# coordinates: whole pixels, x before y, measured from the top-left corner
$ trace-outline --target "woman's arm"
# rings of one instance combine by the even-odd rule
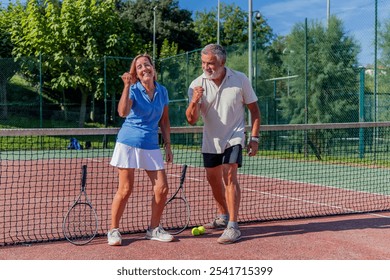
[[[170,127],[169,112],[168,105],[166,105],[159,123],[162,135],[164,142],[164,147],[166,159],[166,162],[172,162],[173,160],[173,154],[171,150],[171,145],[170,134],[171,130]]]
[[[130,112],[132,105],[132,101],[129,97],[129,92],[131,84],[131,79],[130,74],[127,72],[123,74],[121,78],[122,78],[124,85],[121,97],[119,101],[117,110],[120,117],[125,118]]]

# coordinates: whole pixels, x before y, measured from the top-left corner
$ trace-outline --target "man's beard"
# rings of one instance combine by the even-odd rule
[[[224,67],[219,68],[216,72],[214,69],[210,75],[207,71],[203,70],[204,74],[205,74],[206,78],[211,79],[211,80],[220,78],[222,76],[224,69]]]

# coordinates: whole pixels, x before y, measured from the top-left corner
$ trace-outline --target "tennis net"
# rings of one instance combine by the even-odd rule
[[[345,123],[339,124],[293,125],[262,126],[259,153],[254,157],[244,156],[243,165],[239,170],[239,180],[242,191],[239,222],[249,222],[314,217],[330,215],[386,211],[390,208],[389,170],[390,123]],[[0,186],[0,246],[58,240],[63,240],[62,223],[65,214],[80,192],[82,165],[88,165],[86,188],[88,196],[99,216],[99,235],[105,235],[109,227],[111,203],[117,188],[118,181],[116,168],[109,166],[118,128],[87,129],[0,129],[0,142],[1,177]],[[182,163],[188,166],[184,189],[191,208],[190,226],[198,225],[211,221],[216,214],[215,204],[205,175],[200,148],[202,140],[202,127],[173,127],[171,137],[175,163],[165,165],[171,192],[178,188]],[[150,216],[151,184],[144,171],[137,171],[134,188],[121,222],[121,233],[143,232],[147,228]]]

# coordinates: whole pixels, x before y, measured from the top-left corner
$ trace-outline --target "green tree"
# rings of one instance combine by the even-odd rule
[[[307,84],[308,92],[306,97],[305,92],[305,24],[295,24],[291,34],[287,36],[285,54],[283,58],[284,69],[288,69],[289,75],[298,75],[299,77],[290,81],[289,94],[282,94],[280,106],[282,110],[282,114],[286,122],[295,123],[305,123],[307,113],[308,123],[325,123],[358,121],[358,105],[357,56],[360,48],[352,37],[347,35],[343,27],[342,21],[332,16],[328,28],[317,22],[310,23],[307,32],[307,46],[308,68]],[[305,100],[308,100],[307,112],[305,110]]]
[[[19,64],[11,58],[12,54],[13,44],[11,38],[11,26],[19,24],[19,16],[22,12],[23,8],[19,2],[17,3],[8,5],[7,9],[2,9],[0,6],[0,70],[0,104],[4,104],[1,106],[0,117],[2,119],[8,119],[8,101],[7,84],[10,79],[15,73],[19,68]]]
[[[378,42],[379,52],[380,56],[378,60],[377,83],[378,103],[381,107],[378,111],[377,121],[388,121],[390,118],[390,104],[389,100],[390,90],[390,17],[381,24],[378,34]],[[375,82],[373,77],[367,76],[366,84],[373,92]]]
[[[12,48],[11,35],[9,29],[9,27],[12,23],[10,16],[11,13],[6,10],[4,10],[0,8],[0,57],[11,57]]]
[[[134,23],[134,31],[142,40],[144,42],[146,51],[152,53],[154,29],[154,6],[155,8],[156,22],[155,39],[157,47],[156,54],[160,53],[165,40],[167,40],[170,44],[174,42],[178,45],[178,50],[187,51],[199,47],[198,35],[193,31],[193,21],[191,17],[191,12],[187,10],[179,8],[177,0],[134,0],[125,2],[122,13],[122,18],[125,18]],[[176,55],[176,53],[172,53],[171,55]]]
[[[227,5],[221,2],[220,9],[220,44],[226,46],[232,45],[238,43],[243,43],[248,41],[248,13],[236,5],[235,4]],[[196,32],[197,32],[201,42],[201,46],[211,43],[217,43],[217,34],[218,22],[217,8],[212,8],[209,13],[207,11],[195,13],[195,19],[194,23]],[[274,37],[273,31],[261,14],[260,17],[256,19],[252,18],[253,24],[253,34],[256,42],[260,48],[264,48],[267,44],[271,42]]]
[[[159,57],[161,59],[166,58],[172,56],[172,54],[177,54],[178,52],[178,44],[177,44],[173,42],[172,41],[171,45],[167,39],[165,39],[161,47],[161,49]]]
[[[380,90],[382,92],[390,93],[390,19],[387,19],[383,24],[382,28],[380,29],[378,39],[379,37],[379,47],[381,51],[380,54],[381,54],[380,59],[380,66],[381,68],[379,72],[379,77],[381,78],[381,82],[378,84],[382,86]]]
[[[381,64],[386,67],[390,67],[390,19],[387,19],[383,24],[382,28],[380,30],[378,35],[379,41],[378,39],[380,50],[381,48],[381,54],[380,61],[381,59]]]
[[[54,90],[63,91],[69,95],[73,94],[81,98],[79,126],[83,126],[85,121],[87,100],[89,96],[94,102],[95,98],[101,99],[103,95],[103,56],[110,56],[131,55],[139,52],[141,45],[134,35],[130,23],[120,18],[116,8],[116,0],[65,0],[61,2],[46,0],[43,5],[31,0],[27,4],[26,10],[21,20],[20,26],[15,26],[12,32],[14,47],[13,52],[16,57],[29,56],[39,57],[40,53],[45,55],[42,61],[43,70],[45,77],[44,81],[46,86]]]

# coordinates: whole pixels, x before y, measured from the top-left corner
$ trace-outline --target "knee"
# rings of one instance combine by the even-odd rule
[[[168,194],[169,189],[167,184],[165,182],[164,184],[158,185],[155,186],[155,195],[161,198],[166,198]]]
[[[240,187],[238,183],[239,182],[231,182],[225,185],[225,190],[229,193],[240,193],[241,191]]]
[[[116,196],[118,197],[122,200],[127,200],[129,197],[131,193],[131,188],[129,187],[119,187],[117,191]]]

